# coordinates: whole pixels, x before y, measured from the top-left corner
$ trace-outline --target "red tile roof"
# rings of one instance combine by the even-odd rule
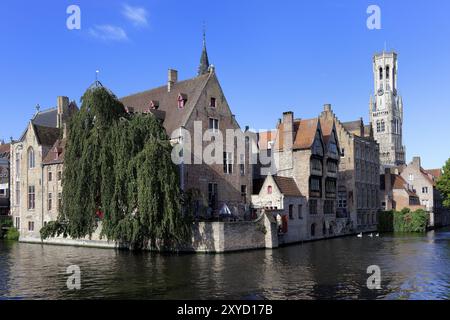
[[[208,81],[214,73],[208,73],[203,75],[187,80],[177,82],[173,84],[169,93],[167,85],[128,96],[124,97],[120,99],[127,108],[140,113],[147,112],[151,112],[151,106],[157,102],[159,106],[156,113],[164,119],[163,124],[169,136],[175,130],[184,125],[192,111]],[[187,99],[183,108],[178,108],[178,97],[180,94]]]
[[[299,197],[302,196],[301,192],[300,192],[294,179],[289,177],[272,176],[275,181],[282,194],[286,195],[287,196],[295,196]]]
[[[66,141],[65,139],[58,139],[54,144],[47,154],[43,161],[43,164],[46,165],[59,164],[64,162],[64,158]]]
[[[332,118],[326,119],[320,118],[320,123],[324,140],[324,143],[327,144],[331,136],[333,129],[334,123],[334,119]]]
[[[408,187],[408,183],[399,175],[392,174],[391,177],[391,181],[392,189],[401,189],[405,190],[408,194],[410,196],[418,197],[416,193],[410,189]]]
[[[260,150],[267,150],[268,148],[268,143],[271,141],[275,141],[277,131],[275,130],[271,131],[259,132],[258,135],[258,146]]]
[[[0,159],[1,157],[5,158],[9,158],[10,150],[10,144],[0,144]]]
[[[442,176],[442,169],[438,168],[440,169],[429,169],[425,170],[425,172],[433,176],[435,179],[438,178]]]
[[[295,133],[294,148],[301,149],[307,149],[311,147],[314,141],[318,126],[319,122],[318,118],[311,119],[301,120],[296,121],[296,125],[294,127]]]

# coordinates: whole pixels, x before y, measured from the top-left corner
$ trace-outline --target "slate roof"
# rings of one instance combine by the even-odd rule
[[[164,120],[163,125],[169,135],[175,130],[184,125],[196,104],[209,79],[214,73],[208,73],[194,78],[178,82],[173,85],[169,93],[166,85],[124,97],[120,99],[126,108],[132,108],[134,112],[142,113],[147,112],[151,112],[151,101],[157,101],[159,104],[157,111]],[[183,108],[178,108],[178,96],[181,94],[186,95],[187,99]]]
[[[56,127],[57,125],[57,107],[37,112],[31,120],[33,124],[45,127]]]
[[[282,194],[286,195],[287,196],[295,196],[299,197],[302,196],[301,192],[300,192],[294,179],[290,177],[288,177],[272,176],[275,181]]]
[[[34,124],[34,128],[38,142],[40,145],[47,146],[51,147],[59,137],[61,132],[59,128],[41,126]]]

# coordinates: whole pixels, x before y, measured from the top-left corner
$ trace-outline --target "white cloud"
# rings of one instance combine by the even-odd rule
[[[90,28],[89,30],[89,34],[94,37],[102,40],[109,41],[124,41],[128,39],[128,37],[125,31],[120,27],[115,26],[111,25],[97,25],[93,27],[95,28]]]
[[[147,10],[141,7],[135,7],[125,4],[124,3],[122,14],[136,26],[139,27],[144,27],[148,25],[148,22],[147,17],[148,15]]]

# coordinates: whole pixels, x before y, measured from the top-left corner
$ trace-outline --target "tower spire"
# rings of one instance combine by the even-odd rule
[[[205,23],[203,26],[203,46],[202,51],[199,68],[198,69],[198,76],[204,75],[204,74],[208,73],[209,67],[210,66],[207,52],[206,45],[206,32]]]

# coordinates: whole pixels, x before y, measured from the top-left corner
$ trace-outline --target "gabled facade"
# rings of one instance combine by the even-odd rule
[[[330,128],[334,125],[340,147],[339,151],[340,159],[338,169],[337,204],[337,218],[350,219],[352,228],[356,231],[370,231],[376,229],[377,223],[377,213],[380,207],[379,192],[379,150],[378,143],[374,140],[370,126],[364,126],[362,119],[350,122],[341,122],[335,115],[332,110],[330,105],[325,105],[324,110],[319,117],[323,128]]]
[[[411,184],[410,184],[399,174],[398,169],[386,168],[384,174],[380,175],[380,184],[382,207],[383,210],[393,210],[400,211],[403,209],[407,208],[413,211],[420,209],[426,210],[426,207],[420,204],[420,198]]]
[[[78,108],[74,102],[70,103],[68,97],[57,97],[57,107],[42,111],[38,110],[29,123],[21,138],[11,144],[11,211],[15,227],[19,230],[22,238],[40,238],[39,232],[42,227],[49,219],[44,218],[48,216],[46,204],[45,187],[47,177],[44,173],[44,160],[57,140],[62,137],[64,124]]]
[[[276,176],[289,177],[294,179],[302,195],[306,198],[307,228],[308,239],[322,238],[337,235],[341,230],[336,221],[337,179],[337,169],[340,159],[338,151],[339,145],[334,125],[327,129],[327,135],[324,134],[319,118],[309,119],[294,119],[293,112],[285,112],[282,119],[278,125],[273,151],[273,158]]]
[[[257,194],[252,195],[252,203],[254,208],[259,209],[266,210],[273,213],[278,223],[278,232],[279,238],[278,240],[280,244],[293,243],[310,239],[307,231],[308,223],[306,208],[306,199],[300,192],[294,179],[289,177],[273,176],[269,174],[264,180]]]
[[[213,66],[209,65],[205,46],[204,45],[198,76],[184,81],[178,81],[178,73],[174,70],[169,70],[167,85],[125,97],[121,99],[127,109],[137,113],[150,112],[157,114],[172,141],[183,149],[183,163],[179,165],[181,179],[180,184],[183,191],[198,190],[202,196],[197,199],[198,205],[197,215],[210,217],[219,213],[219,209],[225,204],[229,207],[233,214],[242,217],[247,216],[250,212],[250,198],[252,187],[252,168],[249,164],[249,147],[246,143],[243,153],[233,141],[225,145],[226,130],[231,129],[244,134],[231,111]],[[212,150],[221,137],[224,142],[223,150],[219,148],[212,152],[219,152],[220,161],[216,161],[211,164],[207,163],[198,153],[192,154],[197,150],[204,155],[203,151]],[[215,137],[205,137],[206,130],[210,130]],[[195,141],[199,142],[197,149],[193,148]]]

